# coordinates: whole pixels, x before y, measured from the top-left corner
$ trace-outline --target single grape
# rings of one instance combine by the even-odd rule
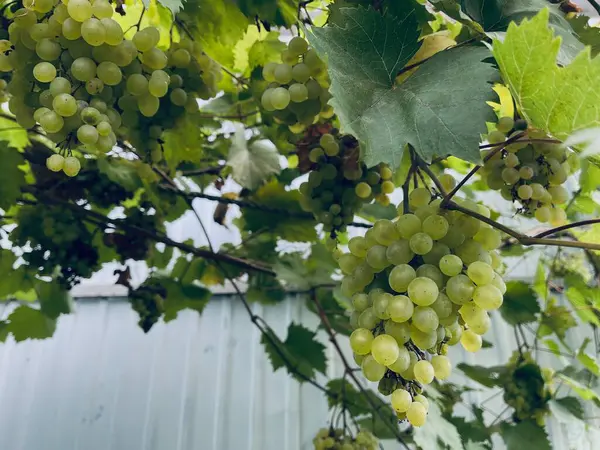
[[[445,293],[440,292],[435,302],[430,306],[436,313],[440,320],[450,317],[453,312],[453,304]]]
[[[490,265],[480,261],[475,261],[469,265],[467,272],[468,277],[477,285],[480,286],[485,285],[490,283],[493,277],[494,271]]]
[[[148,27],[143,29],[136,32],[132,39],[132,41],[138,51],[142,52],[146,52],[154,48],[158,43],[160,39],[160,34],[157,28],[153,27]]]
[[[65,159],[63,167],[63,171],[67,176],[72,177],[76,176],[79,172],[81,168],[81,165],[78,159],[74,157],[70,156],[66,158]]]
[[[95,127],[91,125],[84,124],[78,128],[77,132],[77,136],[78,140],[84,144],[93,145],[98,141],[99,134]]]
[[[439,265],[440,270],[444,275],[452,277],[458,275],[462,270],[463,265],[462,261],[459,257],[455,255],[450,254],[444,256],[440,258]]]
[[[350,339],[350,344],[353,352],[359,355],[366,355],[370,353],[372,345],[374,338],[372,334],[368,329],[362,328],[358,328],[351,334]]]
[[[481,336],[468,329],[463,331],[460,341],[465,350],[469,352],[476,352],[480,350],[482,346],[482,340]]]
[[[413,370],[414,374],[416,380],[423,384],[429,384],[433,381],[434,377],[434,369],[432,365],[429,361],[425,360],[419,360],[415,365]]]
[[[46,62],[37,63],[33,69],[33,75],[35,79],[43,83],[48,83],[54,80],[56,76],[56,69],[52,63]]]
[[[388,311],[388,306],[389,302],[393,297],[390,293],[383,292],[373,298],[373,304],[372,306],[373,310],[379,319],[386,320],[390,318]]]
[[[72,62],[71,68],[71,72],[74,78],[80,81],[88,81],[95,77],[96,77],[96,66],[95,62],[91,59],[86,57],[79,57]]]
[[[95,18],[89,18],[82,23],[81,28],[81,34],[83,38],[89,45],[94,46],[100,46],[105,42],[106,38],[106,31],[101,21]]]
[[[427,333],[428,333],[437,329],[439,325],[439,319],[436,313],[432,308],[428,307],[421,306],[417,306],[414,310],[411,320],[413,325],[421,331]]]
[[[48,133],[58,133],[62,129],[64,125],[64,121],[62,117],[54,111],[50,111],[40,117],[39,122],[42,128]]]
[[[416,272],[410,265],[406,264],[402,264],[394,267],[390,273],[388,279],[390,286],[394,291],[399,292],[407,292],[408,287],[411,282],[417,277]]]
[[[367,307],[359,316],[358,319],[358,323],[359,327],[369,329],[373,329],[379,321],[380,321],[371,307]]]
[[[77,102],[74,97],[69,94],[63,93],[55,96],[53,100],[53,109],[60,115],[64,117],[69,117],[75,115],[77,111]]]
[[[54,172],[58,172],[62,170],[64,165],[65,159],[62,155],[56,153],[47,158],[46,163],[48,169]]]
[[[407,296],[401,295],[395,296],[388,302],[387,311],[392,321],[399,323],[408,321],[412,317],[414,310],[414,306],[411,300]]]
[[[501,117],[498,121],[497,126],[498,131],[502,132],[503,133],[508,133],[514,128],[515,124],[515,122],[512,117],[506,116],[505,117]]]
[[[434,355],[431,360],[431,364],[433,367],[436,378],[440,380],[445,380],[450,376],[452,367],[450,360],[447,356],[441,355]]]
[[[286,109],[290,102],[290,94],[287,88],[279,87],[274,89],[271,93],[270,98],[271,103],[275,109],[281,110]]]
[[[387,320],[384,325],[384,329],[386,334],[391,336],[395,339],[400,347],[410,340],[410,326],[406,323],[398,323]]]
[[[427,413],[426,409],[421,403],[417,402],[412,402],[409,407],[406,413],[406,416],[411,425],[415,427],[420,427],[424,425],[426,421]]]
[[[423,232],[418,232],[411,237],[409,243],[411,249],[415,254],[420,255],[424,255],[428,253],[432,249],[433,245],[433,241],[431,237],[427,234]]]
[[[424,188],[415,188],[409,195],[409,203],[412,208],[418,208],[426,205],[430,202],[431,198],[431,194],[428,189]]]
[[[282,84],[287,84],[291,81],[293,77],[292,72],[292,67],[288,64],[278,64],[273,73],[276,82]]]
[[[409,241],[403,240],[399,240],[394,242],[387,247],[386,254],[387,259],[389,263],[396,265],[400,265],[409,263],[415,255],[410,246]]]
[[[356,185],[355,190],[356,195],[360,198],[366,199],[367,198],[371,195],[372,191],[371,186],[365,182],[361,182]]]
[[[449,228],[448,221],[443,216],[437,215],[431,215],[424,220],[422,226],[423,232],[430,236],[434,240],[438,240],[443,238],[446,234]]]
[[[288,49],[292,54],[297,55],[305,54],[308,50],[308,44],[306,40],[301,37],[297,36],[292,38],[288,44]]]
[[[490,310],[497,309],[502,305],[503,301],[503,294],[500,289],[492,284],[487,284],[487,285],[477,287],[474,292],[473,297],[473,301],[480,307],[486,310]],[[490,279],[490,283],[493,281]]]
[[[386,334],[382,334],[374,338],[371,345],[371,353],[374,359],[380,364],[386,366],[394,363],[399,355],[399,347],[397,341],[391,336]]]
[[[355,311],[360,312],[364,311],[368,307],[372,306],[372,302],[369,300],[369,296],[367,294],[360,292],[362,293],[357,293],[353,295],[352,300],[352,304],[354,308]]]
[[[471,300],[475,289],[475,286],[469,278],[466,275],[460,274],[450,278],[446,284],[446,293],[452,302],[458,305],[464,304]]]
[[[433,280],[423,277],[418,277],[411,281],[408,287],[408,296],[417,306],[428,306],[435,302],[439,293],[439,288]]]
[[[409,407],[410,407],[412,402],[412,398],[409,392],[403,389],[397,389],[391,393],[391,404],[394,409],[398,412],[404,412],[408,411]]]
[[[397,373],[401,373],[407,370],[410,365],[410,352],[403,345],[399,345],[399,353],[398,357],[395,362],[387,366],[389,369]]]
[[[386,370],[385,366],[377,362],[372,355],[366,355],[361,365],[362,370],[364,375],[366,379],[373,382],[377,382],[382,379],[385,374]]]
[[[381,271],[390,265],[386,255],[387,250],[385,246],[379,245],[374,245],[367,251],[366,261],[368,265],[377,271]]]

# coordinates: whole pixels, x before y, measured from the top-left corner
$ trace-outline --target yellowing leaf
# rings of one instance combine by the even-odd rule
[[[514,103],[509,88],[502,84],[495,84],[493,88],[494,92],[498,94],[499,99],[499,103],[488,101],[487,104],[493,108],[499,118],[504,117],[514,117]]]
[[[520,25],[510,24],[504,42],[494,41],[493,52],[505,81],[509,87],[518,106],[524,117],[534,126],[550,133],[554,136],[563,140],[576,131],[600,125],[600,92],[598,88],[600,81],[600,58],[591,59],[589,47],[578,54],[568,66],[561,68],[556,62],[562,39],[555,37],[548,25],[549,9],[544,9],[530,20],[523,20]]]

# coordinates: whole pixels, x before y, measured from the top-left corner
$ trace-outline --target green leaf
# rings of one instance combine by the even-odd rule
[[[600,28],[597,27],[597,24],[591,25],[589,24],[590,18],[583,14],[578,14],[571,17],[566,17],[573,30],[579,38],[580,42],[591,47],[591,54],[594,58],[600,51]]]
[[[376,409],[379,412],[371,412],[371,416],[358,420],[358,423],[360,427],[371,431],[374,435],[380,439],[396,439],[396,435],[390,430],[397,429],[398,425],[398,421],[396,413],[393,411],[388,402],[383,401],[380,396],[371,390],[367,390],[366,393],[375,407],[369,406],[370,410]]]
[[[157,0],[158,2],[168,9],[174,14],[178,13],[183,7],[183,5],[182,0]],[[143,0],[144,3],[146,7],[149,5],[150,1],[148,0]]]
[[[391,204],[384,206],[377,202],[374,203],[366,204],[360,210],[357,215],[369,221],[374,222],[380,219],[386,219],[391,220],[396,218],[398,214],[395,206]]]
[[[411,144],[422,157],[428,160],[434,155],[450,154],[477,163],[480,159],[478,147],[480,133],[486,132],[485,121],[494,119],[494,113],[484,102],[495,99],[490,85],[497,77],[497,71],[491,64],[482,61],[490,56],[487,48],[467,46],[440,52],[424,63],[403,84],[395,84],[396,75],[418,50],[418,22],[415,13],[408,14],[399,19],[387,14],[383,16],[371,9],[349,8],[339,10],[344,21],[321,28],[314,28],[308,38],[321,56],[328,57],[328,68],[331,79],[332,104],[340,120],[342,131],[354,135],[361,141],[365,162],[369,167],[384,161],[397,168],[400,164],[405,144]]]
[[[178,15],[178,19],[184,21],[195,40],[201,43],[204,51],[217,62],[226,66],[233,67],[234,61],[233,50],[236,44],[244,36],[249,20],[240,10],[234,1],[196,0],[187,0],[184,5],[184,9]]]
[[[167,163],[171,169],[175,169],[182,161],[198,162],[201,158],[203,154],[203,148],[205,141],[205,137],[200,128],[202,121],[199,114],[190,114],[188,113],[178,120],[174,127],[164,131],[162,136],[163,142],[164,156]],[[224,2],[214,2],[218,4]]]
[[[538,336],[542,337],[550,334],[553,332],[562,340],[564,340],[566,336],[566,332],[571,328],[577,325],[576,321],[569,309],[564,306],[558,305],[555,299],[549,299],[541,317],[540,324],[538,331]]]
[[[99,158],[97,161],[97,166],[100,172],[104,174],[112,181],[120,185],[132,193],[142,186],[142,183],[138,173],[138,167],[136,162],[126,160],[121,158],[117,159],[111,158]]]
[[[507,284],[507,291],[504,296],[504,302],[500,309],[500,312],[505,321],[512,325],[537,321],[537,314],[541,312],[540,307],[533,291],[527,283],[520,281],[509,281]]]
[[[493,52],[502,73],[523,116],[535,127],[547,131],[562,141],[576,131],[596,126],[600,123],[600,111],[597,107],[599,99],[596,87],[600,82],[600,59],[591,60],[589,47],[584,50],[566,67],[560,68],[555,64],[560,46],[560,39],[554,36],[552,30],[548,27],[549,9],[544,9],[530,20],[523,20],[519,26],[510,24],[504,42],[494,41]]]
[[[300,382],[307,381],[297,374],[298,373],[311,380],[315,375],[315,371],[325,374],[326,366],[325,346],[316,340],[316,334],[303,326],[292,323],[288,328],[288,334],[285,341],[281,341],[272,329],[268,328],[266,334],[261,335],[261,343],[263,344],[275,371],[282,367],[286,367],[289,373]]]
[[[250,71],[260,66],[264,66],[268,62],[280,62],[281,58],[281,53],[286,47],[284,43],[279,40],[279,33],[274,32],[270,32],[264,39],[256,41],[249,50],[247,54],[248,60],[248,67]]]
[[[442,416],[440,409],[436,402],[431,402],[427,414],[427,426],[419,427],[415,427],[413,438],[415,442],[420,448],[430,450],[444,450],[448,448],[455,450],[459,450],[463,449],[462,441],[456,427]]]
[[[257,188],[265,182],[270,176],[279,174],[281,170],[278,152],[274,145],[269,141],[264,140],[254,141],[249,146],[245,136],[244,128],[240,125],[233,137],[228,159],[227,164],[232,167],[232,173],[233,179],[243,187],[252,190]]]
[[[584,322],[590,323],[596,326],[600,326],[600,292],[595,288],[588,287],[583,280],[573,277],[569,277],[567,280],[567,285],[569,286],[566,291],[566,296],[573,307],[573,309]]]
[[[154,284],[166,289],[166,295],[163,301],[164,322],[168,322],[174,320],[179,312],[185,309],[191,309],[201,313],[212,295],[210,291],[202,287],[192,284],[182,284],[171,279],[163,277],[154,277],[149,284]]]
[[[589,400],[600,401],[600,396],[592,389],[584,385],[572,378],[568,376],[563,373],[557,373],[556,377],[563,381],[567,385],[578,395],[584,400]]]
[[[5,117],[0,117],[0,141],[4,142],[0,146],[5,145],[21,150],[22,150],[31,144],[26,130],[18,125],[15,121]]]
[[[511,23],[519,23],[524,19],[533,17],[541,10],[545,8],[549,9],[549,24],[556,34],[562,37],[562,45],[558,57],[559,64],[567,64],[584,48],[563,13],[555,6],[551,5],[545,0],[462,0],[463,8],[471,17],[482,25],[486,31],[505,31]]]
[[[590,342],[591,342],[589,338],[585,338],[580,348],[577,353],[577,360],[587,369],[596,376],[600,378],[600,366],[596,358],[592,356],[585,352],[585,349]]]
[[[537,266],[533,284],[532,288],[535,293],[541,298],[545,300],[547,299],[548,288],[547,287],[546,272],[545,267],[541,259],[540,259]]]
[[[0,183],[0,208],[7,210],[15,203],[17,199],[21,197],[21,189],[25,184],[25,174],[18,166],[25,164],[23,156],[17,149],[10,147],[6,141],[0,141],[0,159],[2,162],[2,183]]]
[[[485,367],[477,365],[469,365],[461,362],[457,367],[459,369],[468,377],[487,387],[493,387],[503,385],[503,377],[508,373],[508,369],[504,366],[499,366]]]
[[[528,450],[551,450],[551,445],[544,429],[532,421],[523,421],[516,424],[503,423],[500,429],[500,433],[505,443],[508,450],[522,450],[526,448]]]
[[[557,399],[551,399],[548,403],[552,416],[558,420],[559,422],[567,424],[584,420],[584,410],[580,401],[574,397],[564,397]]]
[[[299,253],[282,255],[281,259],[274,265],[273,269],[276,273],[277,278],[283,283],[288,286],[303,290],[326,283],[331,283],[331,274],[332,270],[323,270],[319,267],[310,267],[305,258]]]
[[[268,230],[284,239],[294,242],[305,241],[312,241],[316,239],[315,220],[303,211],[299,203],[300,195],[298,191],[286,191],[285,186],[273,181],[262,186],[247,199],[266,207],[265,209],[257,208],[245,208],[243,212],[243,218],[245,222],[245,230],[254,232]],[[279,209],[283,212],[271,212],[266,208],[274,208]]]
[[[600,185],[600,168],[594,165],[589,163],[586,159],[582,159],[581,164],[581,168],[579,180],[580,187],[583,194],[588,194],[596,190]],[[600,34],[600,28],[599,31]]]
[[[258,17],[261,21],[266,22],[270,25],[289,27],[297,22],[297,17],[299,0],[237,0],[240,9],[246,16],[251,18]]]
[[[7,335],[12,334],[16,342],[19,342],[28,339],[46,339],[53,335],[56,325],[56,321],[46,316],[41,310],[22,305],[18,307],[10,314],[5,322],[0,322],[4,326],[0,326],[0,334],[2,337],[0,340],[5,340]]]
[[[62,286],[56,282],[41,282],[36,283],[35,290],[38,296],[42,313],[50,319],[55,319],[62,314],[69,314],[72,312],[73,306],[71,298],[67,290]]]
[[[327,397],[329,408],[332,409],[337,406],[345,406],[350,414],[350,415],[354,417],[371,413],[373,412],[364,395],[359,392],[350,382],[343,378],[337,378],[329,381],[326,386],[330,393]]]
[[[286,296],[286,291],[280,283],[279,280],[268,274],[258,273],[250,273],[249,276],[248,288],[246,295],[248,301],[254,302],[258,302],[262,304],[275,304],[283,301]]]

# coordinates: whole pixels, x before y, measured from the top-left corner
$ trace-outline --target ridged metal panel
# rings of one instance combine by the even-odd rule
[[[0,450],[310,450],[313,434],[329,419],[325,397],[311,385],[299,385],[282,370],[274,373],[259,341],[260,336],[236,297],[223,295],[213,298],[201,316],[191,311],[182,312],[176,320],[167,324],[159,323],[146,335],[136,325],[136,315],[124,300],[112,298],[86,299],[78,302],[76,314],[61,317],[54,338],[42,341],[27,341],[16,344],[10,340],[0,346]],[[502,364],[516,346],[512,330],[494,313],[492,329],[486,337],[497,345],[473,355],[453,348],[453,360],[483,365]],[[300,297],[293,296],[276,307],[252,306],[284,338],[290,320],[315,329],[319,320],[305,308]],[[582,430],[550,423],[548,429],[556,450],[585,450],[595,448],[588,440],[581,440]],[[471,383],[476,390],[466,395],[465,402],[480,404],[497,392]],[[343,371],[333,349],[328,345],[328,376],[340,376]],[[490,415],[504,409],[498,395],[485,403]],[[453,381],[469,383],[457,370]],[[401,448],[397,443],[385,443],[386,450]],[[0,315],[5,317],[14,306],[8,304]],[[570,337],[573,343],[582,342],[584,335]],[[493,448],[504,448],[500,441]],[[321,334],[322,343],[329,344]]]

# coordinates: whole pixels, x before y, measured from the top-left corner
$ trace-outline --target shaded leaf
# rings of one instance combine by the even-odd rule
[[[551,413],[559,422],[567,424],[577,421],[584,420],[584,410],[580,401],[574,397],[564,397],[557,399],[553,399],[548,403]]]
[[[26,164],[22,154],[15,148],[10,147],[6,141],[0,141],[0,159],[2,162],[2,183],[0,183],[0,208],[7,210],[15,203],[17,199],[21,197],[21,189],[25,184],[25,174],[18,166]]]
[[[470,365],[463,363],[456,365],[466,376],[486,387],[493,387],[503,385],[503,377],[508,373],[508,369],[504,366],[499,366],[485,367],[477,365]]]
[[[542,337],[551,334],[553,331],[561,340],[565,339],[567,330],[577,325],[576,321],[569,309],[564,306],[558,305],[555,299],[550,299],[547,303],[546,307],[542,313],[540,322],[540,326],[538,330],[538,336]]]
[[[419,67],[417,71],[401,84],[395,84],[396,75],[419,49],[418,21],[414,11],[396,18],[390,14],[382,15],[372,9],[346,8],[340,10],[340,20],[324,28],[313,28],[308,38],[321,56],[328,59],[328,68],[331,79],[332,104],[340,120],[342,131],[354,135],[361,141],[365,162],[369,167],[381,162],[389,163],[394,168],[400,165],[405,144],[411,144],[421,156],[428,160],[434,155],[451,154],[470,161],[479,161],[478,141],[480,133],[485,132],[485,119],[493,120],[493,111],[484,103],[494,97],[490,82],[497,79],[497,72],[491,64],[482,61],[490,55],[485,47],[462,47],[438,53]]]
[[[133,192],[142,186],[142,183],[139,175],[137,166],[135,162],[123,159],[105,158],[98,158],[97,165],[99,171],[106,175],[110,180],[120,185],[128,191]]]
[[[168,9],[174,14],[175,14],[181,10],[183,6],[182,0],[157,0],[158,2]],[[143,0],[145,4],[149,3],[149,0]]]
[[[431,402],[427,414],[427,426],[419,427],[415,427],[413,438],[415,442],[420,448],[430,450],[444,450],[448,448],[458,450],[463,449],[462,441],[456,427],[442,416],[440,409],[436,402]]]
[[[504,301],[500,309],[500,312],[505,321],[512,325],[537,321],[537,314],[541,312],[540,307],[533,291],[527,283],[520,281],[509,281],[507,284],[507,290],[504,296]]]
[[[523,421],[516,424],[503,423],[500,428],[500,433],[505,443],[508,450],[522,450],[525,448],[529,450],[551,450],[551,446],[546,433],[544,429],[532,421]]]
[[[12,335],[17,342],[29,339],[45,339],[51,337],[55,331],[56,321],[46,316],[41,310],[22,305],[16,308],[8,317],[6,321],[0,323],[0,340],[4,341],[8,335]]]
[[[592,356],[585,352],[586,348],[591,341],[589,338],[586,338],[577,353],[577,360],[587,369],[596,376],[600,378],[600,367],[596,358]]]
[[[292,323],[288,328],[288,334],[285,341],[281,341],[271,328],[267,329],[267,335],[263,334],[261,337],[261,343],[263,344],[275,371],[282,367],[286,367],[289,373],[300,382],[305,381],[298,373],[308,378],[312,379],[316,372],[325,373],[326,367],[325,346],[316,340],[316,334],[303,326]]]
[[[39,299],[41,312],[47,317],[51,319],[56,319],[61,314],[71,314],[73,306],[71,297],[66,289],[56,282],[43,282],[41,281],[36,283],[35,290]]]

